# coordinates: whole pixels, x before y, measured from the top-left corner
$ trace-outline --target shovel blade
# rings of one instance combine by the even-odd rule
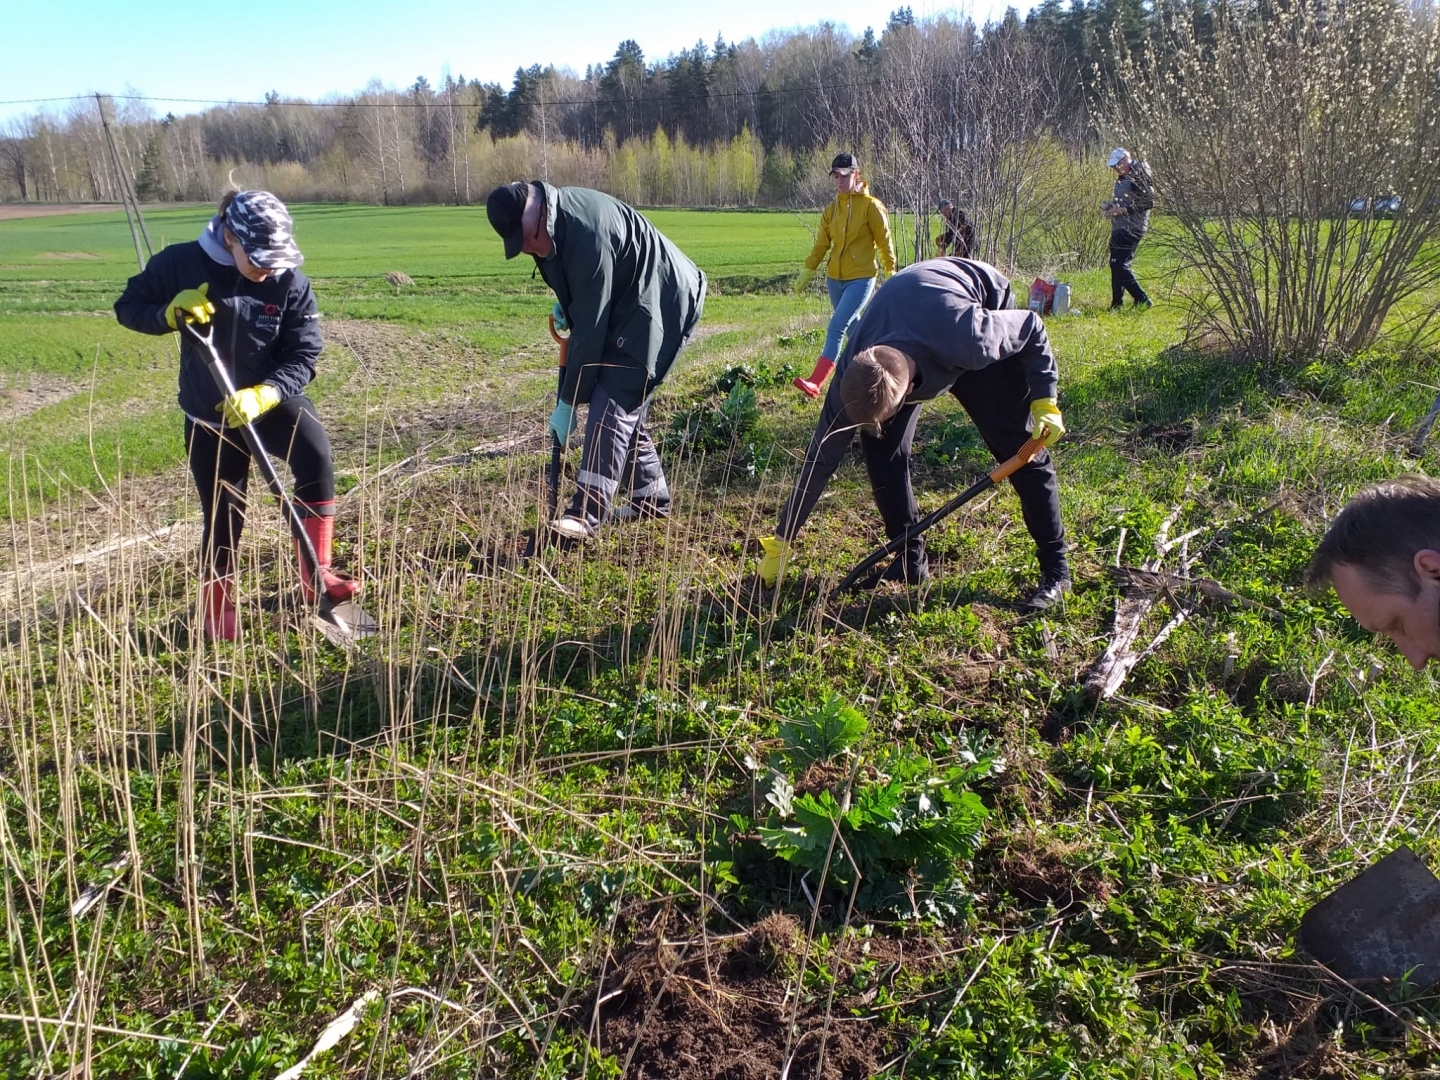
[[[1409,971],[1412,983],[1422,989],[1440,980],[1440,881],[1408,847],[1400,847],[1308,909],[1301,920],[1300,947],[1340,976],[1351,982],[1399,980]]]
[[[374,636],[380,630],[377,620],[352,600],[343,601],[339,603],[322,600],[316,613],[324,628],[335,631],[347,641],[359,640]]]

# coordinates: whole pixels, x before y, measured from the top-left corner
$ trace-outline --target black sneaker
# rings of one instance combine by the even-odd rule
[[[1068,569],[1053,571],[1043,575],[1037,588],[1027,597],[1019,602],[1021,608],[1036,612],[1047,610],[1060,601],[1065,593],[1071,591],[1072,579]]]
[[[1146,311],[1153,307],[1153,303],[1150,298],[1146,297],[1135,301],[1132,306],[1135,311]]]

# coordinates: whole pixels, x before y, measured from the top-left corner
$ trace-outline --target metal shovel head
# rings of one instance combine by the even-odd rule
[[[1440,881],[1409,848],[1403,845],[1311,907],[1301,918],[1300,944],[1304,951],[1350,982],[1398,980],[1409,973],[1412,984],[1422,989],[1440,980]]]
[[[337,603],[332,602],[327,599],[321,601],[317,610],[317,615],[322,624],[322,628],[328,628],[338,632],[345,640],[357,640],[372,637],[379,631],[378,621],[351,599]]]

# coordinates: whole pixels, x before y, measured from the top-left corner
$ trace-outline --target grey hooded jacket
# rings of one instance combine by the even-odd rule
[[[699,322],[705,301],[706,277],[685,255],[634,208],[593,189],[544,185],[546,227],[554,247],[549,257],[534,256],[539,272],[556,295],[571,325],[568,361],[560,392],[561,399],[570,405],[588,404],[597,383],[624,408],[636,410],[667,375],[679,351]]]
[[[981,261],[944,257],[910,265],[879,287],[842,351],[795,487],[782,510],[777,535],[786,540],[795,539],[858,432],[842,404],[839,387],[856,351],[884,345],[905,352],[918,368],[906,402],[930,401],[947,392],[961,375],[1000,363],[1016,363],[1024,373],[1030,400],[1057,397],[1058,371],[1042,319],[1031,310],[1016,310],[1011,282],[995,268]]]

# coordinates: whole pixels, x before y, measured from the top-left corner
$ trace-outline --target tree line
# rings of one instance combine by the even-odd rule
[[[904,123],[913,142],[917,121],[950,129],[952,146],[968,146],[990,121],[984,98],[1018,91],[1023,131],[1043,126],[1074,153],[1096,135],[1089,95],[1113,67],[1110,43],[1117,31],[1133,45],[1156,20],[1156,8],[1137,0],[1047,0],[1024,20],[1011,8],[997,23],[981,26],[959,14],[918,21],[907,6],[893,11],[884,27],[855,36],[831,24],[736,42],[701,42],[662,59],[647,58],[636,40],[620,41],[611,58],[580,73],[539,64],[518,68],[509,87],[448,75],[436,85],[423,76],[401,90],[373,82],[359,93],[310,102],[268,94],[263,104],[221,104],[191,116],[157,115],[142,98],[83,98],[12,120],[0,132],[0,197],[10,201],[113,201],[117,183],[101,136],[99,108],[107,108],[116,125],[122,164],[144,197],[154,201],[210,199],[232,166],[256,167],[294,185],[291,195],[384,201],[472,201],[492,144],[523,136],[537,141],[543,170],[551,145],[609,157],[628,142],[651,142],[662,131],[668,143],[723,155],[754,142],[759,181],[718,185],[712,196],[717,202],[785,204],[808,196],[807,152],[838,143],[869,144],[884,152],[891,120]],[[900,100],[893,89],[897,81],[910,87]]]
[[[892,208],[901,261],[929,256],[937,200],[952,198],[977,222],[977,254],[1005,269],[1051,273],[1104,261],[1109,231],[1097,208],[1111,186],[1103,151],[1120,142],[1151,163],[1159,209],[1177,223],[1175,256],[1203,285],[1194,302],[1196,326],[1229,327],[1220,337],[1261,353],[1360,346],[1377,336],[1393,310],[1440,277],[1434,253],[1440,197],[1440,35],[1431,0],[1046,0],[1022,19],[1014,9],[985,26],[954,12],[920,20],[901,6],[882,28],[853,35],[830,23],[733,43],[719,38],[655,61],[632,39],[582,74],[539,64],[518,68],[509,87],[451,76],[398,89],[373,82],[356,94],[303,102],[271,94],[261,103],[217,105],[192,115],[157,115],[143,98],[80,99],[12,121],[0,133],[0,200],[120,201],[115,158],[144,202],[216,200],[230,177],[294,201],[479,202],[494,185],[523,177],[596,187],[638,205],[816,207],[829,199],[828,162],[837,150],[856,151],[874,192]],[[105,111],[119,152],[111,156],[100,122]]]

